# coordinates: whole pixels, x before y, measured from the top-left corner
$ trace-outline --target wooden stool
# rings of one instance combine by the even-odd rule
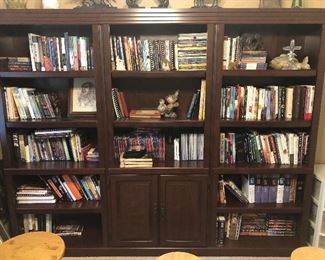
[[[324,260],[325,258],[325,249],[313,247],[309,247],[305,246],[307,247],[301,247],[294,250],[291,254],[291,260]]]
[[[65,245],[63,239],[59,236],[49,232],[30,232],[12,238],[0,245],[0,260],[5,260],[59,260],[63,257],[65,249]]]
[[[169,252],[171,253],[167,253],[157,258],[157,260],[199,260],[201,259],[192,254],[183,252]]]

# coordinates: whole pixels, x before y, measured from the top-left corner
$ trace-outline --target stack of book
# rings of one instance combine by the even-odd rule
[[[237,66],[238,69],[243,70],[266,70],[267,68],[266,57],[267,59],[267,53],[268,52],[260,50],[262,51],[241,51],[240,58],[240,60]]]
[[[176,64],[176,70],[205,70],[207,65],[207,33],[185,33],[183,34],[178,34],[177,46],[176,57],[177,55]]]
[[[49,203],[52,204],[56,202],[56,198],[55,197],[49,189],[40,186],[34,185],[20,185],[17,189],[16,194],[16,198],[17,204],[45,204]]]
[[[71,224],[60,224],[62,225],[57,225],[55,228],[54,233],[60,236],[82,236],[83,230],[84,230],[84,226],[83,225]]]
[[[9,71],[30,71],[32,70],[30,58],[28,57],[7,57],[8,66],[7,64],[7,66]]]
[[[160,112],[156,109],[141,109],[137,110],[131,110],[130,113],[130,118],[133,119],[160,119],[161,117],[161,116]]]
[[[120,168],[142,168],[153,167],[153,160],[152,156],[145,151],[147,150],[141,150],[139,151],[127,151],[121,154],[120,161]]]

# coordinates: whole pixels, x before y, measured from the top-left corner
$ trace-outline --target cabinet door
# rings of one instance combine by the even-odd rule
[[[157,180],[158,176],[147,176],[125,175],[123,176],[112,176],[110,185],[111,191],[111,218],[110,225],[112,245],[119,246],[150,246],[157,245],[158,239],[157,230],[158,226],[157,207],[157,189],[158,185]]]
[[[206,242],[207,212],[207,176],[202,176],[191,175],[187,176],[161,176],[160,183],[160,244],[166,246],[204,246]]]

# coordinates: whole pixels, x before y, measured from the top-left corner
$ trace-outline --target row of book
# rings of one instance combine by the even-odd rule
[[[182,133],[180,137],[181,138],[174,138],[174,160],[180,161],[179,160],[185,161],[190,160],[204,160],[204,134],[202,133]]]
[[[111,50],[111,64],[113,70],[142,71],[153,71],[160,70],[164,71],[181,70],[202,70],[206,69],[207,38],[207,33],[191,33],[187,34],[180,34],[173,36],[151,36],[111,36],[110,40]]]
[[[116,88],[112,88],[111,93],[112,97],[112,101],[115,115],[116,119],[127,118],[129,118],[129,112],[125,99],[124,92],[120,91]]]
[[[61,161],[65,160],[78,162],[79,161],[98,161],[99,157],[98,152],[93,144],[83,142],[83,139],[79,133],[70,129],[51,129],[47,130],[36,130],[29,134],[19,133],[12,133],[12,137],[14,150],[17,159],[26,162],[51,161]]]
[[[221,176],[218,186],[219,194],[219,204],[227,204],[227,198],[230,194],[242,203],[281,203],[294,203],[298,202],[301,203],[303,199],[303,180],[293,175],[247,175],[243,175],[238,185],[231,178],[225,179]]]
[[[296,221],[294,217],[290,216],[267,214],[248,214],[230,213],[226,216],[221,215],[216,217],[216,244],[221,246],[225,244],[225,239],[234,240],[238,240],[242,236],[295,236],[296,232]]]
[[[230,164],[243,163],[269,164],[288,165],[302,165],[307,160],[309,141],[309,134],[305,132],[285,132],[259,133],[255,131],[249,132],[227,133],[220,133],[220,163]]]
[[[115,135],[113,140],[114,144],[114,158],[118,160],[120,159],[121,154],[127,151],[134,150],[146,150],[146,152],[152,155],[153,159],[160,160],[165,160],[165,136],[157,129],[136,129],[136,130],[128,134],[119,135]]]
[[[100,193],[100,189],[99,178],[92,175],[83,177],[74,175],[68,175],[64,175],[56,176],[39,176],[40,178],[46,186],[46,187],[37,184],[31,185],[24,184],[17,187],[16,196],[17,204],[53,204],[57,202],[57,200],[63,200],[72,202],[77,201],[82,199],[89,200],[100,200],[101,196]]]
[[[205,120],[205,115],[206,91],[206,80],[201,80],[201,86],[193,95],[189,106],[187,111],[186,118],[189,119],[193,119],[197,118],[199,120]]]
[[[265,87],[243,86],[238,85],[236,86],[228,86],[221,89],[221,106],[220,115],[221,119],[244,120],[274,120],[281,119],[285,120],[300,119],[310,121],[312,118],[313,105],[314,101],[315,86],[311,85],[300,85],[284,87],[282,86],[269,86]]]
[[[93,49],[89,37],[71,36],[66,32],[61,36],[53,37],[35,34],[33,33],[28,33],[29,46],[32,71],[84,71],[93,69]]]
[[[83,225],[75,224],[56,224],[51,214],[23,214],[23,224],[22,228],[24,233],[26,233],[36,231],[41,231],[52,232],[60,236],[82,236],[84,228],[84,226]]]
[[[97,176],[93,175],[83,176],[73,175],[69,175],[65,174],[65,175],[52,176],[46,177],[48,176],[39,176],[48,189],[50,189],[55,196],[59,200],[64,200],[72,202],[84,199],[87,200],[100,200],[101,196],[100,189],[100,180]]]
[[[243,37],[239,36],[234,37],[224,36],[223,55],[223,69],[226,70],[232,69],[253,70],[267,70],[267,61],[266,63],[267,56],[267,52],[264,50],[246,50],[241,42]]]
[[[60,116],[60,109],[58,97],[55,93],[43,93],[37,91],[33,88],[4,87],[4,92],[6,105],[7,117],[8,120],[16,120],[20,119],[23,120],[34,119],[55,118]]]

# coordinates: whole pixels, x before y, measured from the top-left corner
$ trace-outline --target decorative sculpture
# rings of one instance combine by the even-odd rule
[[[141,7],[137,4],[138,0],[126,0],[126,4],[127,4],[129,8],[144,8],[142,7]]]
[[[115,3],[115,0],[85,0],[81,0],[81,6],[76,7],[79,8],[117,8],[113,6],[111,2],[112,1]]]
[[[303,6],[303,0],[293,0],[292,3],[291,7],[294,8],[302,8]]]
[[[260,0],[259,3],[259,7],[262,8],[281,8],[281,0]]]
[[[264,50],[262,39],[261,35],[256,33],[245,33],[241,35],[240,40],[240,49],[243,51],[257,51]]]
[[[159,104],[157,108],[163,117],[168,118],[174,119],[172,118],[177,118],[177,115],[175,111],[172,111],[179,106],[178,99],[179,94],[179,90],[176,90],[175,93],[169,95],[164,98],[166,99],[161,98],[160,100],[159,98]]]
[[[169,4],[169,0],[158,0],[159,3],[158,8],[168,8]]]
[[[286,54],[281,54],[280,56],[276,57],[270,62],[270,66],[274,69],[279,70],[306,70],[311,69],[310,65],[308,63],[308,56],[305,57],[301,63],[297,60],[296,56],[297,56],[294,52],[294,51],[299,50],[301,50],[301,46],[297,46],[295,45],[295,41],[296,40],[292,39],[289,46],[283,47],[283,50],[288,51],[290,52]]]
[[[198,8],[213,7],[219,7],[218,4],[218,0],[213,0],[211,4],[210,5],[206,3],[205,4],[205,0],[194,0],[194,1],[193,5],[194,4],[193,8]]]

